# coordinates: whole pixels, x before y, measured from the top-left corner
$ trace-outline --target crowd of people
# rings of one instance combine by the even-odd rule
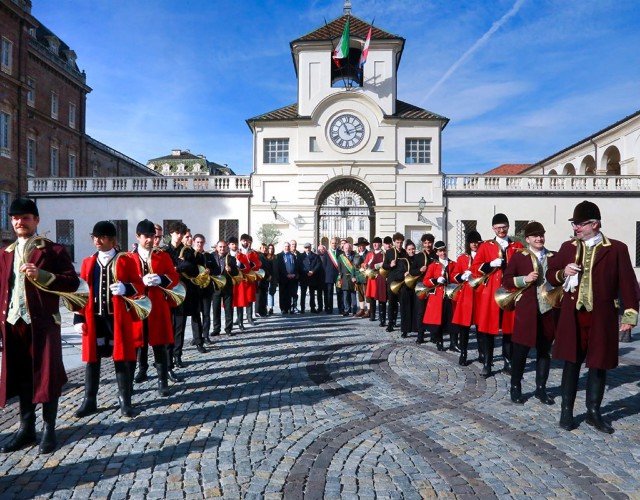
[[[58,400],[67,378],[63,367],[60,332],[59,296],[70,301],[74,313],[74,328],[82,337],[82,359],[86,363],[84,399],[74,416],[81,419],[98,411],[98,395],[102,358],[113,358],[121,416],[135,416],[132,400],[134,384],[149,380],[148,350],[151,345],[160,397],[170,396],[169,381],[180,383],[187,318],[191,320],[192,343],[202,355],[214,346],[214,337],[224,333],[231,336],[274,314],[275,294],[279,294],[279,314],[336,314],[376,322],[389,333],[399,330],[401,338],[416,332],[416,344],[431,340],[439,351],[455,351],[460,366],[469,366],[469,335],[475,325],[478,357],[484,378],[494,374],[494,341],[501,334],[503,371],[511,376],[510,400],[523,405],[522,381],[529,349],[536,348],[535,397],[546,406],[555,402],[546,389],[551,356],[564,361],[560,426],[568,431],[574,428],[573,410],[581,364],[587,362],[586,422],[602,432],[613,433],[613,427],[599,413],[606,383],[606,371],[617,366],[618,311],[622,306],[620,329],[628,332],[637,322],[640,293],[626,245],[602,235],[600,210],[588,200],[577,205],[570,220],[575,236],[556,252],[545,249],[545,226],[533,220],[525,227],[523,244],[508,237],[509,219],[502,213],[494,215],[491,228],[496,237],[485,241],[475,229],[465,234],[465,252],[452,261],[445,243],[426,233],[421,238],[419,247],[399,233],[370,241],[332,238],[328,246],[305,243],[300,253],[294,240],[284,243],[281,252],[263,242],[257,251],[249,234],[218,241],[208,253],[204,234],[193,234],[182,221],[169,224],[167,243],[161,226],[146,219],[137,223],[135,247],[130,251],[119,250],[116,227],[108,220],[95,223],[91,236],[97,252],[83,260],[79,278],[64,247],[38,235],[39,210],[31,199],[16,199],[8,210],[18,240],[0,252],[0,289],[3,356],[0,386],[0,406],[13,396],[19,396],[20,428],[0,450],[8,453],[36,442],[35,407],[42,402],[44,430],[40,444],[41,454],[56,449],[55,424]],[[77,302],[83,282],[85,301]]]

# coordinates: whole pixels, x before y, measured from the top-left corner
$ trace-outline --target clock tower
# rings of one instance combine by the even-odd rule
[[[444,214],[440,157],[441,132],[448,122],[447,118],[397,99],[397,77],[405,39],[356,18],[345,5],[345,15],[289,43],[298,82],[296,103],[246,120],[254,135],[253,191],[251,231],[255,233],[262,225],[276,225],[283,234],[281,240],[296,239],[321,244],[334,236],[352,239],[403,232],[408,237],[415,237],[428,231],[440,238],[444,237],[446,224]]]

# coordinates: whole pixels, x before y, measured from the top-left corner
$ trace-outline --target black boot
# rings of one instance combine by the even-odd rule
[[[58,399],[55,399],[49,402],[43,403],[42,408],[43,419],[44,423],[43,432],[39,448],[40,453],[45,454],[53,452],[57,445],[55,430],[55,426],[58,406]]]
[[[380,306],[379,313],[379,317],[380,321],[379,326],[383,327],[386,326],[386,303],[381,303]]]
[[[137,351],[137,363],[139,367],[139,371],[138,372],[133,380],[136,383],[141,383],[148,380],[147,369],[148,371],[148,348],[139,348]]]
[[[502,351],[504,363],[504,366],[503,370],[505,373],[510,375],[512,370],[511,360],[512,356],[512,349],[511,334],[503,334],[502,339]]]
[[[0,449],[1,453],[9,453],[23,448],[36,442],[35,415],[35,410],[36,406],[31,402],[31,390],[27,393],[21,394],[19,403],[20,409],[20,424],[19,428],[13,436],[11,440]]]
[[[243,332],[247,329],[244,327],[243,320],[244,308],[237,308],[237,317],[238,327],[239,331]]]
[[[456,329],[454,331],[450,332],[449,337],[450,335],[450,341],[449,345],[448,350],[454,352],[460,352],[458,337],[459,337],[457,328],[453,327]]]
[[[512,402],[516,404],[524,404],[525,400],[522,396],[521,388],[521,384],[519,383],[515,384],[512,382],[510,389],[510,397]]]
[[[550,358],[546,357],[542,357],[537,359],[536,370],[536,384],[535,397],[544,404],[549,405],[554,405],[554,399],[547,394],[546,389],[546,385],[549,373],[550,365]]]
[[[253,318],[253,304],[251,304],[245,308],[246,312],[246,317],[247,321],[250,326],[255,326],[255,322]]]
[[[468,365],[467,357],[468,353],[469,329],[465,327],[461,327],[459,332],[460,342],[460,348],[459,365],[464,366]]]
[[[131,375],[127,361],[114,362],[116,375],[116,379],[118,387],[118,398],[121,414],[124,417],[133,417],[134,414],[131,403],[131,385],[130,381]]]
[[[522,344],[514,343],[516,344],[512,344],[512,357],[511,386],[510,393],[511,401],[517,404],[524,404],[525,400],[522,396],[521,384],[526,364],[527,356],[529,351],[528,347]]]
[[[417,344],[423,344],[424,342],[424,330],[419,330],[417,334],[416,343]]]
[[[375,321],[376,307],[376,302],[375,300],[371,300],[369,304],[370,305],[369,310],[370,311],[369,316],[369,321]]]
[[[562,375],[561,390],[562,397],[560,423],[559,424],[561,428],[571,432],[576,426],[573,417],[573,412],[579,378],[580,368],[580,364],[565,361]]]
[[[614,433],[613,427],[601,417],[600,407],[603,399],[606,383],[606,370],[590,368],[588,372],[586,395],[586,404],[587,408],[586,423],[594,427],[599,431],[605,433],[610,434]]]
[[[439,333],[436,337],[435,339],[436,343],[436,347],[438,351],[445,351],[445,349],[443,343],[442,333]]]
[[[80,408],[74,414],[76,418],[81,418],[93,414],[97,412],[97,394],[99,385],[100,373],[100,360],[96,362],[90,362],[86,364],[85,371],[85,387],[84,400]]]
[[[483,367],[481,373],[484,378],[489,378],[492,374],[492,369],[494,349],[495,336],[490,334],[483,334],[482,341],[483,345],[484,359]]]
[[[168,365],[166,360],[159,362],[155,363],[155,367],[157,371],[158,375],[158,394],[163,397],[169,396],[170,392],[168,385]]]
[[[485,344],[484,340],[485,334],[477,331],[476,336],[477,340],[478,358],[478,362],[483,365],[484,365],[485,361]]]

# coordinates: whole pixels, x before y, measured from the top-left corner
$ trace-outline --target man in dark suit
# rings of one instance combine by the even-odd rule
[[[36,285],[58,292],[75,292],[80,283],[68,253],[64,247],[36,235],[39,218],[38,208],[32,199],[18,198],[9,207],[11,222],[17,237],[16,241],[0,252],[0,328],[3,351],[0,378],[0,406],[4,407],[8,399],[17,395],[19,399],[20,417],[20,426],[9,442],[4,444],[0,450],[4,453],[15,451],[36,442],[36,404],[42,403],[44,430],[39,449],[41,453],[51,453],[56,447],[55,425],[59,398],[67,377],[63,363],[59,305],[60,299],[58,295],[41,290]]]
[[[220,334],[221,328],[221,309],[224,305],[225,315],[225,333],[228,335],[234,335],[232,330],[233,324],[233,277],[239,275],[239,271],[237,265],[235,257],[231,257],[228,252],[227,243],[223,240],[219,240],[215,248],[215,252],[212,253],[208,262],[208,267],[212,276],[224,276],[226,280],[225,286],[221,288],[215,284],[212,298],[213,318],[213,335],[216,336]]]
[[[284,245],[284,251],[278,254],[277,259],[278,276],[280,291],[279,299],[281,312],[285,314],[289,313],[294,314],[293,300],[297,292],[299,275],[299,265],[296,254],[292,252],[290,244],[287,241]]]
[[[304,248],[304,252],[300,260],[300,288],[301,292],[300,297],[300,312],[305,313],[305,304],[307,289],[309,289],[310,295],[310,309],[313,314],[322,310],[323,301],[322,296],[322,272],[322,264],[318,255],[313,252],[311,243],[305,243]],[[316,307],[316,294],[318,302],[318,310]]]
[[[325,277],[324,282],[324,304],[326,314],[333,314],[334,290],[337,278],[339,275],[339,256],[341,252],[338,248],[338,238],[332,238],[329,247],[321,257]],[[339,302],[339,310],[342,311],[342,304]]]
[[[546,279],[553,286],[563,286],[563,296],[552,357],[565,361],[561,385],[562,401],[560,427],[566,430],[575,429],[573,411],[577,390],[581,364],[584,360],[588,369],[586,393],[586,423],[595,427],[598,431],[609,434],[614,432],[613,427],[601,417],[600,408],[606,385],[606,371],[618,366],[618,331],[629,331],[637,324],[640,294],[627,246],[620,241],[609,239],[601,233],[601,215],[598,206],[588,201],[583,201],[576,206],[570,221],[576,237],[563,243],[557,254],[550,259]],[[618,315],[619,296],[625,308],[619,326]]]

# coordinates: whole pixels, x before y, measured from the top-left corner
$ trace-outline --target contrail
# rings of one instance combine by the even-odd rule
[[[495,32],[519,11],[525,0],[517,0],[511,9],[497,21],[490,28],[482,37],[475,42],[473,46],[466,51],[446,72],[421,101],[421,105],[436,91],[437,91],[444,82],[448,80],[451,75],[472,55],[483,45],[484,45]]]

